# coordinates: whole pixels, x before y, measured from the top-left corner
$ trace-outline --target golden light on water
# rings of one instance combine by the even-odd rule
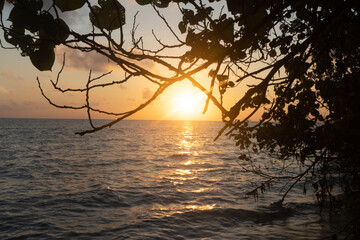
[[[198,193],[209,191],[209,188],[201,188],[199,189],[194,190],[191,192]]]
[[[191,170],[189,170],[177,169],[176,172],[177,175],[188,175],[192,174]]]
[[[203,165],[207,161],[199,157],[200,153],[198,151],[200,144],[196,136],[195,125],[190,121],[184,121],[182,127],[177,136],[177,152],[174,156],[172,164],[168,165],[169,169],[164,174],[162,178],[170,182],[176,192],[189,194],[195,196],[199,194],[202,194],[213,191],[213,187],[202,184],[200,179],[206,179],[211,182],[217,182],[219,179],[212,177],[210,172],[217,168],[210,167]],[[189,202],[180,204],[172,204],[169,208],[164,210],[166,214],[183,213],[189,211],[203,211],[210,210],[218,206],[216,204],[190,201]]]
[[[186,162],[183,164],[187,166],[193,163],[192,162],[191,160],[190,160]]]
[[[216,205],[217,204],[213,204],[209,205],[205,205],[201,206],[197,205],[191,205],[186,207],[187,209],[196,210],[209,210],[213,209]]]
[[[186,148],[190,148],[191,147],[191,143],[188,141],[184,139],[184,140],[181,141],[181,143],[182,143],[180,147]]]
[[[197,144],[197,141],[193,140],[193,126],[191,122],[187,121],[185,123],[184,121],[183,131],[181,132],[180,139],[180,143],[178,144],[178,148],[182,150],[184,152],[190,153],[196,155],[197,155],[197,152],[193,150],[193,146],[194,148]]]

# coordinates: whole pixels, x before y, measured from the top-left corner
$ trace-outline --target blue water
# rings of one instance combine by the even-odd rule
[[[340,229],[339,218],[320,213],[310,197],[297,194],[290,195],[284,206],[270,205],[281,198],[275,185],[272,193],[266,194],[256,202],[244,194],[253,188],[253,184],[257,177],[239,172],[239,165],[236,160],[239,152],[232,141],[225,138],[212,142],[222,124],[218,122],[160,121],[124,121],[113,127],[97,133],[80,137],[73,133],[87,128],[87,120],[6,119],[0,119],[0,239],[314,239],[327,238]]]

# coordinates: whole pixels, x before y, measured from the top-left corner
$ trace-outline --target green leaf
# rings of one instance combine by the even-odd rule
[[[51,70],[55,60],[55,56],[54,49],[48,46],[41,46],[40,49],[33,52],[29,54],[31,62],[38,70],[43,71]]]
[[[71,11],[81,8],[85,3],[87,1],[83,0],[55,0],[55,4],[62,12]]]

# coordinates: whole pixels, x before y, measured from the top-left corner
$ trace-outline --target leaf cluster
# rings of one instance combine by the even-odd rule
[[[87,1],[85,0],[54,0],[50,9],[44,9],[44,0],[24,0],[20,1],[8,1],[12,6],[8,20],[11,23],[9,27],[2,26],[4,33],[4,38],[8,43],[21,50],[22,56],[28,56],[35,67],[41,71],[51,70],[54,63],[55,57],[54,48],[58,45],[67,43],[69,36],[74,35],[65,21],[60,16],[59,10],[62,12],[68,12],[75,11],[83,7]],[[94,27],[104,30],[111,31],[119,28],[125,24],[125,9],[118,1],[108,0],[98,0],[98,5],[91,6],[89,13],[89,18]],[[1,1],[0,7],[1,13],[5,2]],[[75,42],[80,42],[75,37]]]
[[[8,21],[11,21],[11,26],[3,32],[5,40],[12,45],[20,49],[23,56],[29,56],[31,61],[35,67],[42,71],[46,70],[50,70],[55,60],[54,47],[67,39],[69,35],[69,28],[65,22],[60,18],[56,18],[47,11],[43,11],[43,2],[40,0],[28,0],[24,1],[12,1],[13,7],[9,15]]]

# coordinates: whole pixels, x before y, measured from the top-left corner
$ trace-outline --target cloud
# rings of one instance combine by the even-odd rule
[[[8,80],[15,81],[21,81],[25,80],[23,78],[18,76],[10,69],[5,69],[1,71],[0,75],[3,77],[7,78]]]
[[[17,110],[18,104],[12,100],[8,101],[7,103],[3,104],[0,105],[0,111],[1,113],[5,113],[4,117],[5,115],[6,117],[6,112],[13,111]]]
[[[152,97],[153,96],[153,92],[147,87],[143,89],[142,94],[143,99],[148,99]]]
[[[0,93],[4,93],[5,94],[10,93],[8,92],[10,91],[5,88],[0,86]]]
[[[6,114],[11,111],[14,111],[15,109],[9,105],[0,105],[0,113],[1,111],[0,117],[4,117],[8,116]],[[3,114],[5,115],[2,115]]]
[[[65,53],[65,67],[67,68],[81,70],[90,70],[103,73],[107,72],[115,67],[115,64],[111,62],[105,57],[95,52],[82,52],[78,50],[66,49],[68,48],[60,47],[56,49],[56,57],[58,62],[62,65],[64,51]]]
[[[65,51],[65,67],[68,69],[84,70],[88,71],[91,69],[97,72],[104,73],[119,67],[113,62],[104,56],[94,51],[90,52],[82,52],[79,50],[72,49],[61,46],[56,48],[56,58],[58,63],[62,65],[63,59],[63,55]],[[126,59],[126,60],[139,66],[158,75],[159,71],[157,65],[154,61],[148,59],[139,61],[131,59]]]

